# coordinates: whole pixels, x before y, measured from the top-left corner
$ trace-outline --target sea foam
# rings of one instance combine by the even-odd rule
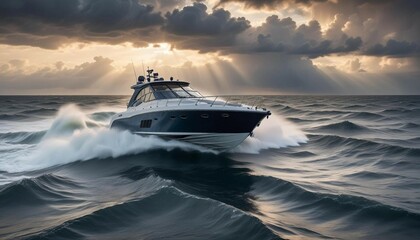
[[[258,153],[262,150],[272,148],[279,148],[291,146],[297,146],[302,143],[306,143],[308,139],[304,133],[294,124],[278,115],[272,115],[267,119],[263,120],[260,126],[255,129],[252,137],[248,137],[243,143],[236,148],[232,150],[233,152],[250,153],[254,154]]]
[[[51,125],[40,142],[36,146],[32,147],[24,154],[19,154],[18,158],[13,161],[3,165],[0,170],[11,172],[16,172],[41,169],[57,165],[65,164],[76,161],[82,161],[97,158],[114,158],[125,155],[136,154],[152,150],[160,149],[169,151],[177,148],[187,151],[195,151],[218,154],[218,152],[191,144],[174,140],[166,140],[153,136],[142,136],[130,133],[129,131],[123,131],[109,128],[106,121],[97,121],[93,119],[92,114],[81,110],[78,106],[71,104],[61,107]],[[258,153],[261,149],[295,146],[307,140],[306,136],[293,124],[278,116],[271,116],[268,120],[264,120],[254,133],[254,137],[248,139],[242,144],[231,152],[252,153]]]

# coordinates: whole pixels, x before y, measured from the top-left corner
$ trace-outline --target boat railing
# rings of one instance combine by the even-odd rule
[[[241,96],[224,96],[218,95],[220,96],[205,96],[197,97],[179,98],[175,98],[165,99],[166,101],[159,100],[155,101],[156,103],[155,107],[163,107],[163,106],[167,107],[168,105],[175,106],[196,105],[194,106],[207,104],[211,107],[216,106],[228,107],[226,106],[233,107],[246,107],[250,109],[257,109],[262,108],[262,99],[259,97],[248,97],[248,99],[244,98],[241,98]]]

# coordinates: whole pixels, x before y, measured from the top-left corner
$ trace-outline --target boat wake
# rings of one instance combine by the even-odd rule
[[[125,155],[137,154],[148,151],[159,149],[169,151],[176,149],[181,149],[185,151],[198,151],[198,152],[219,154],[218,152],[199,146],[174,140],[166,140],[153,136],[142,136],[133,134],[128,131],[112,129],[108,127],[109,118],[113,113],[108,111],[91,113],[85,112],[75,105],[71,104],[61,107],[48,130],[29,133],[8,133],[0,136],[8,139],[9,143],[20,144],[32,144],[33,146],[25,148],[2,161],[2,166],[0,170],[10,172],[18,172],[36,170],[64,164],[98,158],[115,158]],[[307,140],[306,136],[296,127],[291,123],[277,116],[271,116],[269,120],[264,122],[255,132],[254,137],[249,139],[232,151],[244,153],[257,153],[263,149],[295,146]]]

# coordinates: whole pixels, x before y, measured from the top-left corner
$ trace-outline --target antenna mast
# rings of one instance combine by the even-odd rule
[[[137,76],[134,65],[133,60],[131,59],[133,71],[135,77],[135,81],[137,81]]]

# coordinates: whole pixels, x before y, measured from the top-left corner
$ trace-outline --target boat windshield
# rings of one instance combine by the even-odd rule
[[[174,85],[175,86],[170,86],[171,89],[178,97],[183,98],[188,98],[193,96],[191,95],[180,86]]]
[[[153,86],[155,98],[158,99],[182,98],[188,98],[201,97],[201,94],[200,94],[189,87],[184,87],[180,85],[172,83],[168,84],[165,84]]]
[[[185,98],[190,98],[203,97],[200,93],[187,86],[182,86],[181,84],[173,83],[169,83],[165,84],[160,84],[156,85],[148,86],[139,91],[132,99],[134,99],[130,102],[130,106],[136,106],[144,102],[148,102],[150,101],[162,99]]]
[[[173,91],[166,85],[156,85],[158,86],[153,86],[155,98],[158,99],[164,99],[177,98],[177,97]]]
[[[198,91],[194,90],[190,87],[181,87],[191,95],[194,97],[203,97]]]

